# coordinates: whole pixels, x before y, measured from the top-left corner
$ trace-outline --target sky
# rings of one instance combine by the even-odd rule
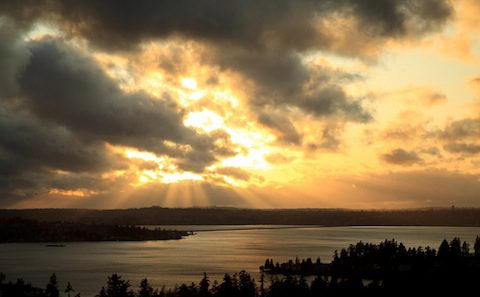
[[[480,1],[476,0],[237,0],[115,1],[2,0],[0,4],[0,208],[117,208],[157,206],[172,207],[321,208],[383,209],[434,207],[480,207]]]

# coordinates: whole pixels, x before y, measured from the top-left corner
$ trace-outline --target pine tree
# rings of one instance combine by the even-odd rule
[[[153,294],[153,289],[148,282],[148,281],[146,278],[142,280],[140,284],[139,297],[151,297]]]
[[[58,285],[55,273],[53,273],[50,278],[49,282],[46,287],[45,293],[47,297],[59,297],[59,294]]]
[[[106,292],[105,287],[102,286],[101,290],[100,290],[99,294],[98,294],[94,297],[108,297],[108,296]]]
[[[127,290],[130,286],[129,282],[122,279],[122,277],[117,274],[112,274],[112,276],[108,278],[107,287],[107,296],[110,297],[129,297],[133,295],[132,293]]]
[[[209,290],[210,284],[210,282],[206,273],[204,271],[203,277],[199,284],[199,296],[202,297],[207,297],[211,295]]]
[[[238,284],[240,296],[245,297],[255,297],[256,293],[256,287],[254,279],[251,278],[250,274],[242,270],[239,274],[239,284]]]
[[[474,245],[474,254],[476,257],[480,257],[480,237],[478,236],[477,235]]]
[[[64,292],[66,293],[68,297],[70,297],[71,292],[74,292],[74,290],[71,285],[70,282],[68,282]]]
[[[450,246],[448,242],[444,239],[441,244],[438,251],[438,257],[441,258],[445,259],[449,257],[450,255]]]
[[[462,256],[467,257],[470,255],[470,251],[469,242],[468,244],[465,240],[462,245]]]

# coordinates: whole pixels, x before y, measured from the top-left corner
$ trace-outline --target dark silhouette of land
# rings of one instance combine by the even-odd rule
[[[270,275],[261,274],[260,280],[256,281],[248,272],[243,271],[233,275],[225,274],[222,282],[211,282],[206,273],[199,283],[183,284],[170,289],[154,289],[145,278],[137,289],[133,289],[130,283],[117,274],[112,274],[96,296],[101,297],[302,297],[325,296],[446,296],[476,295],[480,287],[480,238],[477,237],[472,250],[466,242],[461,243],[460,238],[455,238],[449,242],[445,239],[437,250],[428,247],[408,248],[394,240],[386,240],[378,244],[359,242],[335,254],[333,262],[322,267],[319,260],[314,263],[308,260],[299,260],[273,265],[273,260],[267,259],[261,269]],[[16,282],[2,283],[5,276],[0,272],[0,296],[33,297],[59,297],[61,291],[70,296],[80,296],[69,282],[65,289],[59,288],[54,273],[45,289],[33,287],[20,279]],[[315,275],[308,280],[307,275]]]
[[[82,223],[76,222],[45,222],[28,219],[18,218],[0,218],[0,242],[62,242],[85,241],[130,241],[159,240],[180,239],[191,234],[191,232],[170,230],[156,229],[152,230],[143,227],[105,224]],[[47,245],[53,247],[60,247],[63,245]]]
[[[226,208],[172,208],[150,207],[148,208],[103,210],[81,209],[27,209],[23,210],[7,209],[0,210],[0,218],[13,217],[19,217],[43,221],[69,221],[87,223],[95,223],[125,225],[237,225],[247,224],[288,225],[361,226],[480,226],[480,209],[474,208],[442,208],[399,210],[356,210],[334,209],[248,209]]]

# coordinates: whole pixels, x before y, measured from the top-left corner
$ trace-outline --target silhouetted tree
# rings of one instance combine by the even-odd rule
[[[239,289],[239,295],[243,297],[255,297],[256,295],[256,287],[254,279],[251,278],[250,274],[242,270],[239,274],[239,281],[238,285]]]
[[[68,297],[70,297],[70,294],[75,291],[74,290],[72,287],[70,282],[68,282],[64,292],[66,293]]]
[[[323,296],[325,293],[327,289],[327,282],[321,276],[317,276],[312,282],[310,287],[312,296]]]
[[[259,283],[260,283],[259,293],[260,295],[258,296],[263,297],[265,296],[265,285],[264,274],[265,273],[261,272]]]
[[[459,238],[455,238],[451,241],[450,246],[450,256],[454,258],[458,258],[460,257],[462,253],[461,246],[461,242]]]
[[[235,283],[231,276],[229,274],[225,274],[224,277],[223,281],[218,287],[216,296],[219,297],[230,297],[237,296],[236,287]]]
[[[130,286],[129,282],[122,279],[122,277],[115,273],[110,277],[108,277],[107,287],[106,292],[108,297],[129,297],[133,296],[133,293],[128,290]]]
[[[187,284],[182,284],[178,289],[176,292],[176,297],[194,297],[198,296],[198,291],[196,286],[193,282],[190,286],[185,285]]]
[[[146,278],[142,280],[140,284],[140,289],[138,295],[140,297],[152,297],[154,291],[153,289]]]
[[[207,297],[211,296],[209,289],[210,289],[210,282],[206,273],[204,271],[203,277],[199,284],[199,291],[198,289],[199,295],[201,297]]]
[[[438,251],[438,257],[442,259],[445,259],[449,257],[450,253],[450,247],[448,241],[445,239],[444,239],[441,244]]]
[[[58,285],[55,273],[53,273],[50,278],[49,282],[46,287],[45,293],[47,297],[59,297],[59,294]]]
[[[94,297],[108,297],[108,296],[106,292],[105,287],[102,286],[101,290],[100,290],[99,294],[98,294]]]
[[[478,236],[477,235],[474,245],[474,254],[476,257],[480,257],[480,237]]]
[[[470,256],[470,250],[469,243],[465,241],[464,241],[462,245],[462,251],[461,253],[463,257],[467,257]]]

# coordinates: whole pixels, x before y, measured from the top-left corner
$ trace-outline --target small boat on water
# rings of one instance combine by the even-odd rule
[[[65,247],[65,245],[61,244],[48,244],[44,246],[48,247]]]

